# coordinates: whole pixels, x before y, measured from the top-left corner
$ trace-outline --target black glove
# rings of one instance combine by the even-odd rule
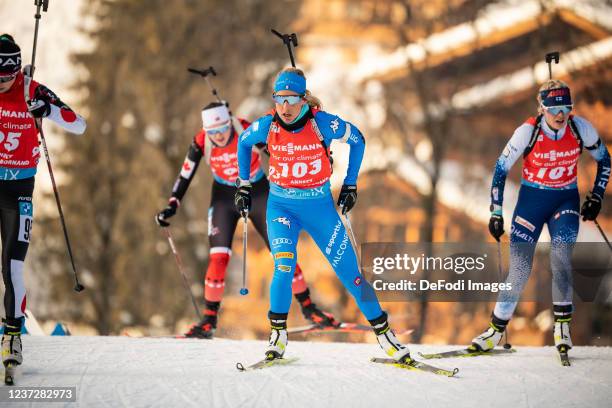
[[[342,214],[346,214],[352,209],[356,202],[357,198],[357,185],[343,185],[338,198],[337,205],[342,207]]]
[[[31,114],[36,118],[42,118],[47,117],[50,113],[51,107],[49,102],[43,99],[31,99],[28,103],[28,109]]]
[[[246,182],[242,182],[238,181],[237,183],[238,187],[235,195],[234,202],[236,209],[243,218],[251,208],[251,197],[252,187],[250,183]]]
[[[178,199],[173,197],[169,201],[168,206],[163,210],[158,213],[155,218],[156,223],[161,227],[168,227],[171,223],[165,221],[175,215],[176,211],[180,204]]]
[[[497,214],[492,214],[489,223],[489,230],[490,234],[494,237],[497,242],[500,242],[500,238],[504,233],[504,221],[502,216]]]
[[[599,213],[601,209],[602,199],[597,195],[593,193],[589,193],[586,198],[586,199],[581,208],[580,214],[583,218],[581,219],[584,221],[591,221],[595,220]]]

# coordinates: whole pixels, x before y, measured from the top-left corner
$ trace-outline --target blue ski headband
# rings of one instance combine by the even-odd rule
[[[540,92],[540,96],[542,101],[542,105],[546,107],[557,106],[563,106],[572,105],[572,101],[570,92],[570,88],[564,87],[562,88],[558,88],[546,90]]]
[[[274,87],[274,92],[278,92],[284,90],[289,90],[294,92],[300,95],[304,95],[306,91],[306,79],[302,76],[296,73],[292,72],[285,71],[280,74],[275,82]]]

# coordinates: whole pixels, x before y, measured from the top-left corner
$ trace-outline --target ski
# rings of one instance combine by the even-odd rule
[[[316,333],[324,332],[341,333],[368,332],[372,330],[372,326],[353,323],[341,323],[338,327],[326,326],[321,326],[316,324],[312,324],[308,325],[290,328],[288,330],[288,334]],[[400,332],[395,334],[400,335],[406,335],[411,333],[414,331],[411,329]]]
[[[563,346],[559,347],[558,352],[559,358],[562,366],[571,366],[571,363],[569,358],[568,351],[569,349]]]
[[[440,368],[427,364],[423,362],[412,359],[408,359],[405,363],[401,363],[393,359],[389,358],[376,358],[374,357],[370,359],[371,362],[384,364],[393,366],[404,369],[418,371],[427,372],[448,377],[452,377],[459,372],[459,368],[454,368],[453,370],[449,370]]]
[[[371,331],[372,329],[370,326],[353,323],[340,323],[340,325],[335,327],[333,326],[323,326],[316,324],[312,324],[298,327],[288,328],[287,332],[291,334],[303,333],[320,332],[356,332]]]
[[[16,372],[18,365],[10,362],[5,365],[5,377],[4,381],[5,385],[14,385],[14,381],[16,374]]]
[[[456,357],[465,357],[488,356],[510,354],[516,352],[516,349],[494,349],[487,351],[482,351],[474,348],[468,347],[469,348],[448,351],[439,353],[418,353],[421,358],[428,359],[436,359]]]
[[[246,367],[240,362],[236,363],[236,367],[240,372],[255,370],[273,366],[276,365],[286,365],[294,362],[298,360],[298,357],[286,358],[279,358],[269,359],[267,357],[251,365]]]

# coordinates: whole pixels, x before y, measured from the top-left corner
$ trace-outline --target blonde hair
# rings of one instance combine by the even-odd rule
[[[321,109],[322,105],[320,99],[315,96],[307,89],[305,92],[304,98],[310,107],[314,108]],[[294,73],[301,76],[305,78],[305,74],[301,69],[293,67],[289,67],[282,70],[278,75],[285,72],[289,72]]]

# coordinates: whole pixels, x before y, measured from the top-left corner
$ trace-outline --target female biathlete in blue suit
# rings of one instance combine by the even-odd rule
[[[355,126],[334,115],[319,110],[320,102],[306,90],[306,80],[302,71],[295,68],[287,68],[278,75],[274,87],[275,109],[257,120],[241,135],[238,148],[239,176],[235,201],[238,211],[243,212],[250,208],[252,189],[249,177],[252,147],[259,143],[267,143],[270,154],[270,193],[267,206],[268,239],[271,244],[275,267],[271,287],[271,302],[269,314],[271,333],[265,356],[283,357],[288,342],[286,321],[291,301],[291,281],[296,265],[296,248],[300,230],[304,229],[310,234],[334,269],[343,284],[355,299],[361,311],[370,322],[384,351],[397,360],[409,358],[409,350],[398,341],[388,325],[386,313],[382,311],[371,287],[360,273],[356,256],[333,202],[330,186],[331,165],[328,147],[333,139],[347,143],[350,147],[348,170],[338,201],[343,213],[350,211],[357,198],[356,182],[365,147],[364,137]]]
[[[558,80],[550,80],[541,87],[537,97],[540,115],[536,118],[530,118],[515,131],[496,164],[491,193],[491,207],[492,213],[489,225],[490,232],[497,241],[504,234],[502,212],[503,192],[507,173],[521,155],[524,159],[520,192],[512,220],[510,242],[510,264],[507,282],[512,283],[512,291],[501,292],[493,312],[490,326],[484,333],[473,339],[473,347],[487,351],[497,345],[516,307],[519,296],[530,275],[534,250],[544,224],[547,224],[551,239],[551,251],[550,258],[553,280],[554,341],[559,350],[572,348],[569,326],[573,310],[571,253],[578,234],[580,215],[585,220],[595,220],[599,212],[610,174],[610,156],[606,147],[591,124],[585,119],[571,114],[572,102],[569,86]],[[579,195],[577,187],[577,162],[583,146],[598,163],[594,187],[579,212]]]
[[[174,216],[184,197],[202,159],[210,166],[213,176],[210,205],[208,211],[208,232],[210,251],[208,267],[205,275],[204,288],[205,307],[202,320],[191,327],[185,337],[211,339],[216,331],[218,314],[224,292],[226,271],[230,260],[233,237],[240,216],[233,204],[238,167],[237,156],[237,140],[239,133],[251,123],[243,119],[232,119],[227,106],[218,102],[207,105],[202,111],[203,129],[196,135],[191,144],[179,175],[172,189],[172,194],[167,207],[156,216],[156,222],[162,227],[168,227],[170,218]],[[254,209],[249,213],[249,217],[258,233],[263,237],[266,246],[271,246],[267,239],[265,215],[269,186],[261,165],[260,151],[253,151],[249,179],[252,183]],[[309,290],[299,265],[295,269],[292,288],[296,298],[300,304],[304,317],[321,326],[339,326],[332,314],[320,310],[312,301]]]

